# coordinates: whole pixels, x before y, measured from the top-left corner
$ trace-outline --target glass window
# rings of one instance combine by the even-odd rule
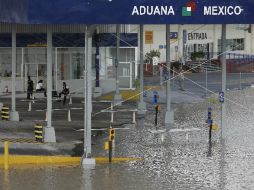
[[[226,46],[227,50],[234,51],[239,51],[244,50],[245,47],[244,40],[243,38],[238,38],[240,39],[227,39],[226,42]],[[222,49],[221,44],[221,39],[218,39],[218,48],[219,54],[222,52],[221,47]]]

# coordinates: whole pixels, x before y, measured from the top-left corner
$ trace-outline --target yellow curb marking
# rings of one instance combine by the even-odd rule
[[[35,141],[35,139],[33,138],[0,138],[0,142],[4,142],[8,141],[6,142],[17,143],[29,143],[38,144],[42,144],[39,142]]]
[[[72,164],[77,165],[75,164],[80,164],[81,158],[82,157],[78,157],[58,156],[35,156],[25,155],[27,156],[19,155],[10,155],[12,156],[8,156],[8,165],[13,165],[32,164],[64,164],[68,165]],[[140,158],[112,158],[112,163],[117,163],[133,161],[138,161],[143,159]],[[104,164],[109,163],[108,158],[106,157],[96,157],[95,159],[97,164]],[[5,160],[4,156],[0,156],[0,165],[3,165]]]

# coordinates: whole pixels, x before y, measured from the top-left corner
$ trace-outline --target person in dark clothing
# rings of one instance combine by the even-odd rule
[[[61,92],[59,94],[59,98],[61,98],[62,93],[64,96],[63,104],[65,105],[66,103],[66,97],[69,93],[69,87],[65,84],[67,83],[63,82],[63,88]]]
[[[33,81],[32,81],[30,76],[28,76],[27,87],[27,99],[31,99],[32,93],[33,95]]]

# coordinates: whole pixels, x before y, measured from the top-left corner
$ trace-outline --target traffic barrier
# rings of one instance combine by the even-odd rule
[[[46,112],[45,121],[48,121],[47,116],[47,110]]]
[[[135,124],[136,122],[136,113],[137,112],[133,111],[133,119],[132,123]]]
[[[5,106],[3,106],[2,109],[1,113],[2,119],[3,120],[8,121],[9,119],[9,107]]]
[[[72,105],[72,97],[70,93],[69,98],[69,105]]]
[[[29,102],[29,106],[28,111],[32,111],[32,105],[30,100]]]
[[[38,142],[43,142],[43,126],[38,124],[36,124],[34,128],[35,128],[35,140]]]
[[[71,122],[71,112],[69,108],[68,111],[68,122]]]

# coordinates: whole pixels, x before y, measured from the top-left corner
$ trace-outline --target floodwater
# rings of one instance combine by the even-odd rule
[[[227,102],[227,125],[223,126],[223,139],[220,138],[221,130],[213,132],[213,137],[210,158],[208,155],[209,150],[208,139],[208,129],[205,123],[207,115],[207,107],[212,106],[215,111],[215,122],[220,125],[220,104],[213,102],[215,101],[198,103],[194,105],[179,105],[175,111],[176,117],[176,127],[181,128],[188,128],[192,127],[199,128],[201,131],[181,132],[173,132],[157,133],[153,125],[154,116],[152,112],[147,116],[145,120],[141,121],[135,126],[129,126],[131,130],[117,130],[114,154],[119,157],[140,157],[144,160],[121,164],[101,165],[97,165],[93,170],[85,170],[79,166],[32,166],[12,168],[8,172],[0,171],[0,189],[7,190],[28,190],[32,189],[41,190],[133,190],[151,190],[178,189],[189,190],[193,189],[215,190],[254,189],[254,117],[253,119],[254,106],[252,102],[254,95],[254,90],[248,89],[249,90],[229,92],[227,97],[231,100]],[[107,137],[106,135],[96,142],[93,148],[96,149],[95,154],[107,155],[102,149],[103,143]],[[162,119],[162,115],[160,115],[160,122]]]

